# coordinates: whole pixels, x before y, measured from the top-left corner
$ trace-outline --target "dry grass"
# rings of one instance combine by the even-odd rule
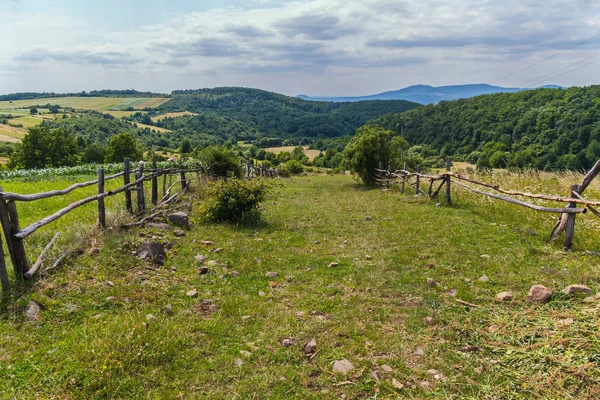
[[[163,128],[150,125],[143,124],[138,122],[135,122],[135,125],[142,129],[147,128],[151,130],[155,130],[155,131],[163,133],[167,132],[171,132],[170,130]]]
[[[292,152],[295,147],[298,147],[296,146],[283,146],[279,147],[275,147],[265,148],[265,151],[275,153],[273,154],[278,154],[281,152]],[[320,154],[320,151],[318,150],[309,149],[308,146],[303,146],[303,150],[305,155],[312,161],[315,158]]]
[[[170,117],[175,118],[183,116],[194,115],[198,115],[198,114],[191,112],[186,111],[182,112],[171,112],[152,117],[151,119],[154,123],[162,119]]]

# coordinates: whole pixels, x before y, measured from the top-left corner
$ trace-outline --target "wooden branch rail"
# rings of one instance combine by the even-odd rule
[[[29,269],[30,270],[23,275],[26,280],[30,280],[37,272],[41,266],[46,255],[49,250],[54,244],[60,235],[60,232],[57,232],[49,243],[48,243],[40,254],[33,266]]]

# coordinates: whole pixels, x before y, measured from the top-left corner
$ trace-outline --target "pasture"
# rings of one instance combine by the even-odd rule
[[[110,110],[118,111],[131,107],[135,109],[142,109],[147,107],[154,108],[170,100],[170,98],[147,98],[103,97],[56,97],[54,98],[43,98],[27,100],[4,101],[0,101],[0,114],[25,115],[29,114],[28,108],[32,106],[51,104],[74,109],[91,110],[101,111]]]
[[[599,281],[600,225],[595,215],[578,216],[574,251],[564,252],[560,244],[546,241],[556,217],[455,189],[453,206],[437,206],[425,197],[361,187],[348,175],[307,175],[274,181],[275,190],[265,206],[263,224],[249,227],[203,223],[195,211],[199,201],[192,199],[191,219],[196,226],[180,239],[167,230],[140,228],[103,234],[89,232],[95,209],[89,204],[89,215],[60,220],[32,244],[36,255],[53,231],[88,231],[77,236],[87,248],[83,255],[13,293],[6,301],[0,324],[0,393],[7,398],[307,398],[592,398],[600,396],[598,299],[564,295],[559,290],[572,283],[587,284],[597,294]],[[582,175],[497,172],[477,178],[521,191],[565,193]],[[163,267],[151,266],[133,254],[147,237],[173,243]],[[523,301],[528,289],[537,282],[556,292],[550,303],[535,306]],[[26,321],[22,308],[32,299],[44,306],[38,322]],[[334,361],[347,359],[353,366],[345,375],[332,372]],[[72,180],[63,178],[40,183],[45,189],[66,187]],[[600,185],[597,180],[585,191],[590,199],[600,199]],[[513,291],[514,300],[500,303],[494,296],[501,291]],[[124,220],[116,202],[108,206],[114,222]],[[31,222],[42,214],[34,206],[21,214]],[[40,190],[15,180],[10,189],[19,191]],[[317,346],[307,353],[304,345],[314,338]],[[206,256],[207,274],[197,257]],[[195,288],[197,297],[185,294]],[[173,314],[162,311],[169,304]],[[58,208],[58,204],[37,207]]]
[[[265,148],[264,150],[268,152],[271,152],[275,154],[279,154],[281,152],[292,152],[295,147],[298,147],[296,146],[281,146],[279,147],[273,147]],[[320,154],[320,150],[309,149],[308,146],[303,146],[303,149],[304,153],[311,161]]]

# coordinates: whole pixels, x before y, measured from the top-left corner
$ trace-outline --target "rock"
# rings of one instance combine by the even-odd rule
[[[281,341],[282,346],[286,347],[290,347],[292,345],[292,341],[291,340],[286,338]]]
[[[400,389],[404,388],[404,385],[394,378],[392,378],[392,384],[396,389]]]
[[[426,381],[423,381],[418,384],[423,388],[423,389],[428,390],[432,388],[432,384],[430,382]]]
[[[329,268],[336,267],[340,264],[336,262],[331,262],[328,266]]]
[[[90,250],[90,254],[96,254],[100,253],[100,249],[97,247],[92,247]]]
[[[173,309],[171,304],[167,304],[162,308],[162,312],[165,314],[170,316],[174,314]]]
[[[114,282],[113,282],[109,280],[106,282],[108,286],[114,287],[115,286]]]
[[[366,216],[365,220],[368,221],[372,221],[372,220],[371,216]]]
[[[174,235],[177,237],[184,237],[186,232],[181,229],[177,229],[174,231]]]
[[[491,256],[487,254],[483,254],[479,256],[482,258],[489,259],[490,257]]]
[[[354,369],[354,368],[353,364],[349,361],[345,359],[341,359],[343,360],[338,360],[334,361],[333,367],[332,370],[334,373],[338,373],[346,375],[348,373]]]
[[[223,248],[217,248],[212,251],[215,253],[219,253],[223,251]]]
[[[254,260],[254,261],[256,264],[260,264],[261,263],[261,259],[255,257]]]
[[[244,361],[238,358],[238,359],[235,360],[235,362],[236,366],[241,367],[244,363]]]
[[[200,240],[201,244],[209,246],[212,245],[216,244],[212,241],[206,240]]]
[[[559,320],[558,323],[564,327],[567,327],[573,324],[574,323],[574,319],[572,318],[567,318],[565,319]]]
[[[107,301],[111,302],[116,300],[116,297],[114,296],[110,296],[106,298],[106,302]]]
[[[590,295],[592,294],[592,290],[588,287],[584,285],[576,284],[575,284],[567,286],[562,292],[567,295],[574,294],[579,294]]]
[[[480,282],[489,282],[489,278],[485,275],[481,276],[478,280]]]
[[[244,350],[240,350],[240,354],[245,357],[248,358],[250,358],[252,355],[252,353],[248,351]]]
[[[235,277],[239,276],[239,272],[234,270],[231,272],[231,276],[234,277]]]
[[[425,354],[424,350],[420,348],[419,348],[412,354],[419,356],[424,356]]]
[[[542,285],[533,285],[530,289],[526,297],[526,301],[533,304],[544,304],[550,301],[552,296],[553,292]]]
[[[204,255],[198,254],[194,258],[202,264],[206,261],[206,257]]]
[[[186,293],[187,296],[193,298],[194,298],[198,296],[198,293],[196,289],[192,289]]]
[[[476,352],[481,350],[482,349],[478,346],[468,345],[460,348],[460,351],[463,352]]]
[[[208,267],[204,266],[203,266],[198,269],[198,273],[201,275],[207,274],[211,271],[210,270]]]
[[[37,303],[34,301],[30,300],[24,310],[24,313],[27,318],[31,321],[39,321],[40,317],[41,310],[41,306]]]
[[[263,291],[259,291],[258,294],[260,297],[263,297],[267,294]]]
[[[511,292],[501,292],[496,295],[496,298],[501,301],[509,301],[513,299],[514,297],[513,293]]]
[[[435,319],[432,317],[428,317],[424,318],[424,320],[427,325],[431,325],[435,324]]]
[[[277,278],[278,276],[278,272],[268,272],[266,275],[266,277],[271,278]]]
[[[278,283],[274,281],[269,281],[268,284],[271,288],[276,288],[278,285]]]
[[[384,372],[389,373],[393,371],[393,368],[390,366],[386,364],[385,364],[381,366],[381,368]]]
[[[146,228],[152,228],[166,230],[173,230],[173,227],[168,224],[164,223],[158,223],[150,222],[146,224]]]
[[[252,316],[246,315],[241,317],[243,321],[249,320],[251,317]]]
[[[367,260],[371,260],[371,256],[369,255],[365,255],[365,259]]]
[[[189,227],[189,218],[187,214],[185,212],[179,211],[180,212],[176,212],[169,215],[168,216],[169,221],[175,225],[181,228],[185,228]]]
[[[316,240],[318,241],[314,241],[315,246],[316,245],[320,244],[320,241]]]
[[[304,352],[307,354],[311,354],[315,352],[317,344],[315,339],[311,339],[308,343],[307,342],[304,348]]]
[[[378,370],[375,370],[371,371],[371,377],[377,382],[379,382],[381,378],[381,374]]]
[[[150,314],[147,314],[146,316],[146,320],[149,321],[154,321],[158,319],[154,316],[155,315]]]
[[[436,370],[434,369],[430,369],[425,372],[428,374],[433,375],[437,375],[439,372]]]
[[[431,278],[427,278],[427,285],[433,287],[438,286],[439,284],[438,282]]]
[[[166,254],[163,245],[157,242],[153,241],[145,241],[140,246],[140,251],[138,257],[142,259],[147,260],[159,265],[164,265],[166,258]]]

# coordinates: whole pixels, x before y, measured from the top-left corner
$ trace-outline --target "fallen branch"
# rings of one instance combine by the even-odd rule
[[[53,264],[49,267],[45,268],[42,272],[46,272],[57,267],[70,253],[70,251],[66,251],[57,258]]]
[[[29,280],[35,275],[41,266],[43,262],[45,255],[54,244],[60,235],[60,232],[57,232],[52,239],[46,246],[41,253],[34,264],[24,275],[24,279]]]
[[[460,299],[455,299],[456,302],[462,305],[463,305],[475,308],[479,308],[480,306]]]

